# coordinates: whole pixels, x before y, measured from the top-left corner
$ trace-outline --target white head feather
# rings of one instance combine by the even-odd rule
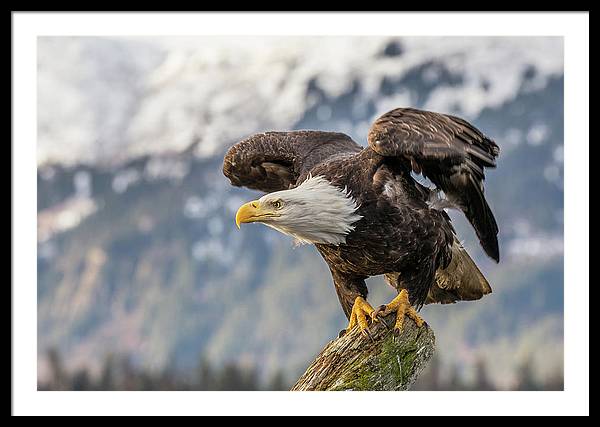
[[[346,242],[346,235],[356,228],[352,225],[363,217],[355,213],[358,207],[354,199],[346,188],[342,189],[335,186],[321,176],[310,177],[294,189],[286,190],[270,193],[259,199],[261,205],[278,201],[282,204],[278,212],[280,216],[264,220],[263,223],[285,234],[291,235],[300,243],[318,243],[338,245]]]

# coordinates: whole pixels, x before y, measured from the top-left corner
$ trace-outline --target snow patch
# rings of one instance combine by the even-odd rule
[[[395,38],[383,37],[200,37],[41,37],[38,42],[38,163],[42,164],[54,161],[61,163],[87,162],[114,163],[139,155],[181,150],[199,140],[195,154],[202,157],[211,156],[251,133],[271,129],[290,129],[317,100],[309,95],[308,87],[314,85],[331,100],[357,87],[363,108],[372,101],[379,115],[391,108],[412,105],[409,91],[381,100],[380,87],[385,78],[395,81],[425,64],[435,63],[436,67],[428,67],[422,76],[425,82],[437,81],[443,69],[462,78],[454,85],[437,85],[421,106],[435,111],[461,113],[471,120],[487,107],[496,107],[515,98],[525,85],[543,87],[551,77],[563,73],[563,42],[559,37],[402,37],[403,55],[381,57],[380,52]],[[334,112],[323,106],[316,112],[325,129]],[[542,141],[539,133],[533,133],[531,141]],[[344,127],[352,131],[357,123],[346,123]]]

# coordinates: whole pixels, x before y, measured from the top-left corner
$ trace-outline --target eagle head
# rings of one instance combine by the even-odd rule
[[[292,189],[269,193],[257,200],[251,201],[241,206],[238,210],[236,216],[236,224],[239,228],[242,223],[260,222],[294,238],[300,243],[314,243],[338,245],[346,242],[346,236],[356,228],[354,224],[363,217],[355,212],[359,207],[347,188],[342,189],[332,184],[322,176],[309,177],[303,183]]]

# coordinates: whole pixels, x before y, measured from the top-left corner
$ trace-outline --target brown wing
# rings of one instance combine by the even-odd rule
[[[316,165],[335,155],[343,153],[355,153],[361,151],[362,147],[355,142],[348,136],[342,133],[303,130],[286,132],[268,132],[254,135],[236,144],[228,150],[224,158],[223,171],[224,175],[230,179],[232,185],[246,187],[266,192],[284,190],[295,186],[298,179],[301,175],[305,174]]]
[[[421,173],[441,189],[452,203],[460,207],[474,228],[482,246],[488,255],[499,262],[499,253],[497,237],[498,227],[493,214],[484,196],[484,168],[493,168],[499,151],[497,144],[463,119],[453,116],[407,108],[401,108],[390,111],[378,118],[369,131],[368,139],[369,147],[382,156],[403,157],[410,162],[412,169],[417,173]]]

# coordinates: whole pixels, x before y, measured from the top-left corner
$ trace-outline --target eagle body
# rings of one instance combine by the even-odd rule
[[[453,116],[413,109],[395,109],[375,120],[368,137],[368,146],[363,148],[346,135],[334,132],[310,131],[271,132],[254,135],[233,146],[225,156],[223,170],[233,185],[266,191],[265,196],[240,208],[236,222],[262,222],[305,243],[313,243],[329,267],[338,297],[345,314],[349,319],[357,297],[367,298],[366,278],[380,275],[399,292],[404,289],[408,292],[410,304],[418,308],[427,303],[478,299],[491,291],[489,284],[460,243],[445,208],[452,207],[463,211],[475,229],[482,245],[490,257],[498,260],[497,225],[483,194],[484,167],[494,167],[498,149],[497,145],[464,120]],[[425,175],[437,187],[432,190],[415,180],[413,173]]]
[[[392,283],[395,288],[402,286],[408,289],[412,304],[423,305],[437,269],[446,267],[450,261],[452,245],[454,241],[453,228],[445,212],[430,208],[428,203],[429,192],[413,179],[408,168],[402,163],[386,162],[384,157],[370,150],[366,150],[360,153],[348,156],[314,168],[310,173],[323,177],[339,188],[348,188],[349,193],[353,195],[358,206],[357,213],[363,218],[356,222],[353,231],[347,235],[346,243],[341,245],[315,244],[316,248],[330,267],[342,306],[347,313],[358,295],[365,297],[367,293],[364,281],[367,277],[402,272],[403,282]],[[347,283],[354,284],[350,288]]]

